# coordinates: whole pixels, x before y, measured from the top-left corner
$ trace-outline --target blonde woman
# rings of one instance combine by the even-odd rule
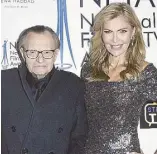
[[[133,9],[127,3],[113,3],[103,8],[96,16],[92,28],[93,36],[91,39],[91,46],[89,56],[89,60],[83,67],[81,73],[82,78],[86,81],[86,100],[89,124],[89,137],[86,146],[86,154],[134,154],[141,153],[137,131],[137,127],[140,115],[141,108],[146,101],[157,101],[157,70],[152,63],[145,62],[145,47],[140,23]]]

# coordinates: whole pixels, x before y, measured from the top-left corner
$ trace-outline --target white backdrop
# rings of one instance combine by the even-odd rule
[[[62,64],[63,68],[64,67],[68,66],[71,67],[65,70],[71,71],[79,75],[80,73],[81,65],[86,52],[88,52],[88,41],[91,36],[89,30],[93,20],[94,15],[104,6],[112,2],[127,2],[133,7],[137,14],[141,22],[143,29],[143,34],[145,41],[147,52],[146,56],[146,60],[153,63],[157,68],[157,49],[156,51],[157,43],[157,0],[1,0],[1,11],[2,13],[1,18],[2,21],[1,50],[2,55],[1,60],[1,69],[8,69],[13,67],[17,67],[20,62],[15,49],[15,43],[18,36],[21,31],[31,26],[37,25],[37,24],[50,26],[52,28],[57,32],[61,40],[61,52],[57,60],[56,64]],[[157,129],[149,129],[141,130],[138,128],[139,135],[141,147],[145,154],[152,154],[157,148]]]

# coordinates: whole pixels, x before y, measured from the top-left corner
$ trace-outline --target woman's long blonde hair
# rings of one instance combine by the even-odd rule
[[[111,4],[105,7],[96,15],[93,26],[91,29],[93,36],[91,39],[91,43],[89,55],[89,61],[92,67],[92,74],[94,78],[104,78],[105,80],[105,75],[107,78],[107,74],[109,67],[109,58],[110,54],[107,51],[105,47],[103,42],[102,37],[104,22],[106,22],[115,18],[121,15],[125,17],[130,25],[135,28],[135,33],[132,40],[131,40],[130,44],[126,53],[126,59],[127,63],[126,65],[126,69],[121,72],[120,73],[120,77],[123,79],[127,79],[126,73],[134,77],[138,77],[139,73],[140,73],[140,69],[144,61],[145,57],[145,46],[142,34],[142,30],[140,22],[134,11],[128,4],[124,3],[111,3]]]

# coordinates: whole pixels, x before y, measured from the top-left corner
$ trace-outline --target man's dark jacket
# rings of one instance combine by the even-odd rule
[[[78,77],[72,73],[63,71],[56,69],[55,70],[47,86],[37,101],[35,101],[32,95],[31,89],[26,80],[26,69],[24,66],[20,66],[17,70],[17,68],[2,71],[2,94],[1,98],[2,104],[2,154],[79,154],[83,153],[83,146],[84,146],[87,134],[87,123],[85,107],[84,100],[84,93],[85,87],[83,81]]]

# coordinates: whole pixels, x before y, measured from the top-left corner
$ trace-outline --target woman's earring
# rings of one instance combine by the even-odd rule
[[[134,44],[134,36],[132,36],[131,41],[131,46],[135,45]]]
[[[132,40],[131,44],[133,47],[134,43],[133,40]]]

